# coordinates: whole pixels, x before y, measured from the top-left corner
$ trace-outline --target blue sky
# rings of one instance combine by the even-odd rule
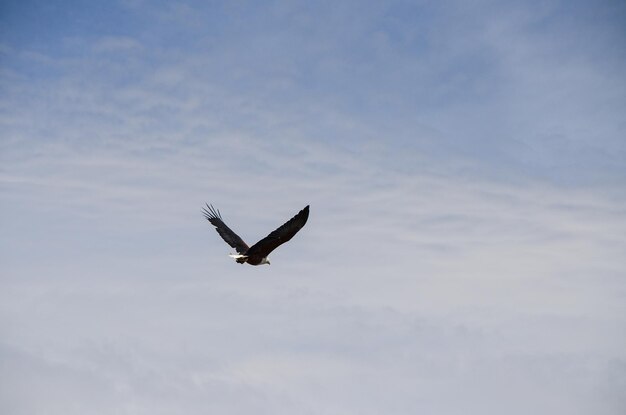
[[[623,413],[626,378],[626,222],[625,211],[626,7],[620,2],[391,1],[387,2],[149,2],[131,0],[115,2],[4,2],[0,7],[0,228],[0,361],[0,408],[3,413],[326,413],[330,414]],[[207,201],[220,209],[226,222],[251,244],[310,203],[309,224],[288,244],[271,254],[272,266],[240,266],[227,257],[230,250],[204,220],[199,209]]]

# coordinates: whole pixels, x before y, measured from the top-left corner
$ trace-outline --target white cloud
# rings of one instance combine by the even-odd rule
[[[98,40],[94,46],[94,49],[98,52],[109,52],[113,53],[120,52],[132,52],[141,47],[140,43],[136,40],[132,38],[128,37],[114,36],[107,36],[103,38]]]
[[[250,196],[226,189],[228,183],[245,183],[247,172],[228,169],[228,162],[208,173],[199,173],[193,157],[183,152],[168,170],[158,170],[152,160],[115,157],[110,163],[67,162],[78,185],[92,188],[85,194],[60,193],[55,187],[44,187],[39,194],[45,205],[23,206],[13,217],[27,214],[37,229],[51,218],[65,218],[63,199],[73,208],[68,230],[81,233],[76,239],[54,233],[38,233],[38,245],[58,253],[46,269],[13,262],[9,267],[3,296],[2,327],[9,346],[38,360],[67,382],[56,385],[66,393],[77,388],[68,373],[93,379],[80,384],[98,395],[96,401],[116,402],[116,410],[138,413],[183,407],[189,413],[206,411],[206,407],[245,412],[255,407],[262,413],[282,410],[376,413],[386,409],[399,413],[423,410],[459,414],[462,408],[478,411],[560,412],[583,413],[593,409],[611,413],[620,400],[607,399],[616,380],[608,381],[609,361],[624,361],[619,328],[624,325],[621,279],[625,224],[618,203],[597,192],[530,184],[518,188],[453,178],[391,174],[375,179],[376,171],[360,176],[357,161],[336,180],[327,172],[309,177],[306,168],[291,170],[291,176],[264,175],[254,183],[268,182],[265,189]],[[241,267],[225,256],[228,248],[200,217],[199,205],[205,197],[218,204],[227,222],[249,240],[262,236],[301,207],[299,201],[312,204],[311,221],[295,239],[274,253],[273,265],[265,268]],[[100,167],[116,171],[108,179],[99,181],[97,172]],[[259,158],[279,162],[284,157],[266,150]],[[307,157],[333,160],[309,147]],[[85,408],[88,401],[77,398],[77,408]],[[58,244],[71,249],[59,255]],[[59,412],[71,409],[57,401]],[[117,180],[130,182],[126,190]],[[214,200],[213,191],[226,200]]]

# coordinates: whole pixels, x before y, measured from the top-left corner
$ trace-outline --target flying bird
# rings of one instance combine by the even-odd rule
[[[223,222],[220,212],[211,205],[207,204],[205,209],[203,206],[203,213],[206,218],[216,229],[218,233],[226,243],[235,249],[238,253],[229,255],[241,264],[246,263],[253,265],[271,264],[267,256],[279,246],[288,241],[306,224],[309,214],[309,204],[292,218],[288,221],[252,246],[250,247],[235,233]]]

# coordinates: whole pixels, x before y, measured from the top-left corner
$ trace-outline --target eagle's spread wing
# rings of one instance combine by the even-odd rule
[[[236,234],[223,222],[219,210],[214,209],[212,205],[207,204],[205,209],[203,207],[203,214],[210,223],[216,227],[216,230],[226,243],[228,243],[231,247],[235,248],[238,253],[244,255],[248,250],[248,245]]]
[[[267,257],[268,254],[282,244],[290,240],[306,223],[309,215],[309,207],[308,205],[296,215],[284,224],[272,232],[266,237],[254,244],[247,252],[247,256],[257,256],[262,258]]]

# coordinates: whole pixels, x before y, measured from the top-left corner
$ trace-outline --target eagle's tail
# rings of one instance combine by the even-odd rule
[[[248,256],[240,254],[234,254],[230,253],[229,256],[235,259],[237,263],[243,264],[243,263],[247,262]]]

